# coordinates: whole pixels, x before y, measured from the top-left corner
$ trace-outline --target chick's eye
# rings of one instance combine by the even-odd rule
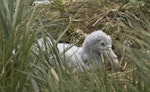
[[[105,46],[105,43],[103,42],[101,42],[101,46]]]

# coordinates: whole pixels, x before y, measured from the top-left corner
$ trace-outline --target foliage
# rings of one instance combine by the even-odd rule
[[[130,0],[126,0],[122,2],[118,0],[112,0],[105,2],[104,0],[86,1],[81,1],[77,2],[71,1],[64,2],[60,0],[55,0],[52,4],[35,6],[30,6],[31,0],[1,0],[0,3],[0,71],[0,92],[93,92],[91,91],[100,92],[141,92],[150,92],[149,84],[150,85],[150,41],[149,42],[150,34],[150,5],[148,0]],[[124,70],[123,72],[115,71],[107,71],[104,66],[104,71],[100,71],[96,70],[80,72],[67,66],[62,60],[60,55],[56,47],[57,42],[70,42],[74,43],[81,39],[80,35],[96,30],[97,29],[102,29],[106,32],[111,35],[114,41],[114,48],[116,52]],[[37,45],[36,39],[40,38],[44,38],[45,50]],[[48,42],[48,36],[52,42]],[[36,43],[37,48],[33,49]],[[77,32],[79,28],[81,31]],[[82,30],[83,34],[81,34]],[[77,40],[73,40],[76,38]]]

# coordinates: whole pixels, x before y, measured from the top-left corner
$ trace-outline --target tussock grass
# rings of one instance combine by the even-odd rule
[[[75,2],[71,1],[64,4],[61,0],[55,0],[54,4],[48,5],[30,6],[31,1],[27,0],[1,0],[0,3],[0,71],[0,92],[93,92],[91,91],[100,92],[150,92],[149,84],[150,85],[150,41],[150,9],[149,0],[145,0],[125,1],[123,2],[114,0],[106,1],[101,1],[97,0],[93,1],[84,1]],[[104,31],[112,36],[114,43],[113,43],[115,52],[116,52],[121,63],[123,67],[124,71],[121,72],[117,71],[107,71],[107,67],[102,71],[94,70],[81,72],[71,68],[66,65],[62,60],[60,55],[57,50],[56,46],[58,42],[68,42],[73,43],[79,40],[84,38],[84,33],[89,33],[97,29],[103,29]],[[44,42],[45,50],[37,45],[36,39],[40,38],[44,38]],[[52,42],[48,42],[47,37],[49,37]],[[77,32],[76,28],[82,30]],[[83,34],[79,33],[83,31]],[[78,44],[82,43],[82,41]]]

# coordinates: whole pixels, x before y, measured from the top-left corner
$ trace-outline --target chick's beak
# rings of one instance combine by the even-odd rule
[[[119,60],[118,62],[117,55],[113,52],[112,48],[108,48],[108,49],[104,51],[104,52],[106,56],[110,62],[112,66],[115,65],[115,67],[120,67]]]

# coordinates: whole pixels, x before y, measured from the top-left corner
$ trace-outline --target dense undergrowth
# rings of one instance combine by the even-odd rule
[[[32,6],[30,0],[1,0],[0,3],[0,92],[149,92],[150,90],[150,49],[150,4],[149,0],[107,0],[109,1],[102,0],[84,1],[69,1],[63,2],[60,0],[56,0],[51,4],[35,6]],[[116,71],[110,72],[105,69],[101,72],[97,70],[80,72],[70,68],[63,63],[56,47],[57,42],[62,42],[77,43],[77,45],[81,45],[86,34],[98,29],[101,29],[113,37],[113,47],[122,65],[123,71]],[[44,51],[40,46],[38,55],[33,49],[33,44],[35,44],[37,39],[42,37],[45,38],[45,43],[48,40],[44,37],[49,37],[52,41]],[[53,41],[54,38],[57,41]]]

